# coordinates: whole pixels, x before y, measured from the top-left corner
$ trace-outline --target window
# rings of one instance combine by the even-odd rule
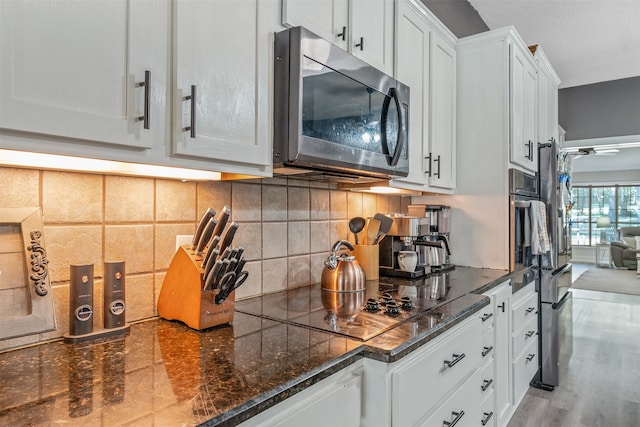
[[[631,226],[640,226],[640,186],[627,186],[623,185],[605,186],[582,186],[574,185],[572,191],[573,206],[570,212],[571,224],[571,239],[572,245],[579,245],[592,246],[604,239],[607,243],[618,238],[615,229]],[[611,223],[609,227],[598,228],[597,224],[600,217],[607,217]]]

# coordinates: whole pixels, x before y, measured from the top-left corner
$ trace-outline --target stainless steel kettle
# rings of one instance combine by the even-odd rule
[[[362,291],[366,290],[365,274],[363,269],[356,260],[354,256],[350,256],[345,253],[338,255],[339,250],[344,247],[350,251],[354,250],[353,246],[349,241],[341,240],[334,244],[331,255],[327,259],[321,277],[321,286],[324,290],[345,292],[354,291]]]
[[[353,252],[354,247],[347,241],[339,241],[333,246],[332,253],[327,259],[321,277],[321,298],[323,306],[329,313],[334,313],[337,318],[348,319],[353,319],[360,310],[364,302],[366,290],[365,273],[362,267],[359,265],[354,256],[350,256],[345,253],[338,255],[338,251],[343,247]]]

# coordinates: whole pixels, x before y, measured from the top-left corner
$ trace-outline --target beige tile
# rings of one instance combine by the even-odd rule
[[[154,315],[158,316],[157,309],[157,304],[164,280],[166,276],[166,272],[156,272],[154,276]]]
[[[44,226],[44,233],[51,280],[53,282],[69,281],[69,264],[94,264],[94,274],[101,277],[102,273],[102,226]]]
[[[152,179],[132,177],[114,176],[105,176],[105,222],[109,223],[116,222],[152,222],[154,218],[154,182]]]
[[[325,261],[329,255],[328,251],[324,254],[310,254],[310,283],[314,284],[322,282],[321,281],[322,272],[325,265]]]
[[[358,216],[362,216],[362,210],[363,202],[362,193],[354,192],[347,192],[347,201],[348,205],[347,210],[348,218],[352,218]]]
[[[39,187],[40,189],[39,171],[34,170],[0,167],[0,206],[5,207],[35,207],[40,206]]]
[[[288,235],[287,230],[287,223],[283,222],[284,223],[263,223],[263,237],[262,241],[263,251],[263,259],[275,258],[287,256],[287,239]]]
[[[223,207],[227,206],[231,207],[231,182],[201,182],[197,183],[197,212],[196,216],[198,220],[203,215],[207,208],[212,208],[218,212],[222,211]]]
[[[261,207],[261,185],[234,182],[232,185],[232,204],[231,208],[232,212],[231,218],[235,221],[260,221],[262,216]]]
[[[329,221],[311,221],[310,224],[310,247],[309,249],[311,253],[328,253],[331,247],[330,234],[330,225]]]
[[[166,222],[167,221],[196,221],[196,182],[185,182],[169,180],[156,180],[156,221]],[[199,214],[202,215],[204,211]]]
[[[127,274],[142,273],[150,272],[153,270],[154,234],[153,225],[107,225],[105,228],[105,261],[110,262],[125,261],[125,270]]]
[[[372,194],[366,193],[362,195],[363,199],[362,216],[366,218],[369,217],[373,217],[377,211],[377,194]]]
[[[275,177],[265,178],[261,179],[261,184],[266,185],[277,185],[286,186],[289,179],[283,176],[277,176]]]
[[[292,288],[310,285],[310,259],[309,255],[302,255],[304,256],[289,257],[288,268],[288,288]]]
[[[330,219],[330,191],[325,189],[316,189],[312,188],[310,191],[310,219],[315,220],[326,220]]]
[[[288,222],[288,256],[297,255],[308,254],[310,249],[310,227],[309,222],[305,221]]]
[[[389,196],[385,195],[377,195],[376,204],[376,211],[384,214],[389,212]]]
[[[412,202],[412,197],[400,197],[400,212],[405,213],[409,212],[408,211],[408,204],[409,206]]]
[[[154,316],[156,311],[154,297],[154,274],[139,275],[127,276],[125,294],[127,310],[126,315],[126,321],[129,322],[149,318]]]
[[[194,227],[190,224],[156,224],[155,229],[155,254],[154,267],[156,271],[163,270],[168,268],[176,252],[176,248],[175,244],[177,235],[189,235],[194,233]]]
[[[331,219],[343,219],[347,218],[347,192],[340,190],[330,190],[330,215]]]
[[[233,246],[238,247],[244,247],[245,249],[244,256],[249,260],[260,260],[262,257],[262,223],[240,223],[240,226],[237,231],[233,241]]]
[[[287,186],[263,185],[262,188],[262,221],[287,221]]]
[[[103,179],[102,175],[61,172],[44,171],[42,177],[42,197],[43,217],[47,223],[101,223],[103,211]]]
[[[288,178],[288,179],[287,183],[289,187],[304,187],[309,188],[311,182],[307,179],[302,179]]]
[[[347,220],[339,220],[335,221],[330,221],[330,243],[332,247],[335,242],[341,240],[348,240],[348,224]],[[352,238],[353,241],[353,235]]]
[[[42,340],[48,340],[58,338],[69,332],[69,313],[70,309],[69,305],[70,295],[69,296],[70,288],[69,283],[67,282],[52,287],[51,289],[54,301],[54,307],[56,323],[56,330],[42,334]]]
[[[308,220],[310,217],[310,193],[308,188],[298,187],[288,187],[288,220]]]
[[[254,262],[250,262],[246,264],[244,269],[249,273],[247,280],[241,287],[236,290],[235,298],[240,299],[247,298],[259,295],[262,293],[262,261],[256,261]]]
[[[275,259],[266,260],[262,262],[262,285],[263,293],[270,293],[285,290],[287,289],[288,267],[288,258],[277,258]]]

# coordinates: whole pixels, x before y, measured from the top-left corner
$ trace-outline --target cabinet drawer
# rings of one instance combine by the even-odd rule
[[[482,400],[484,400],[489,394],[493,393],[494,388],[495,384],[494,375],[494,364],[493,359],[490,361],[480,369],[480,376],[479,380]]]
[[[513,317],[512,327],[512,331],[515,332],[519,331],[525,323],[526,323],[532,318],[536,316],[538,312],[538,295],[534,292],[521,302],[516,305],[514,305],[512,313]]]
[[[494,330],[490,330],[482,336],[481,345],[481,363],[485,363],[486,360],[493,358],[494,354],[495,345],[494,338]]]
[[[513,343],[512,347],[513,349],[513,358],[517,357],[526,345],[528,345],[532,340],[537,342],[538,336],[538,316],[536,315],[527,322],[518,332],[514,333],[513,338]]]
[[[530,382],[538,370],[538,345],[537,341],[531,341],[525,348],[518,358],[513,361],[513,369],[514,405],[517,406],[529,387]]]
[[[476,373],[470,378],[452,395],[441,405],[424,422],[417,424],[423,427],[442,427],[446,422],[453,424],[457,418],[458,422],[454,423],[456,427],[476,427],[480,425],[480,407],[481,403],[480,390],[477,385],[479,381],[480,371],[476,371]]]
[[[489,394],[483,397],[481,405],[481,420],[480,425],[487,427],[495,427],[496,423],[495,409],[494,400],[494,393],[492,389]]]
[[[474,317],[467,323],[463,323],[448,333],[452,334],[436,344],[415,355],[392,374],[392,425],[397,426],[404,426],[413,425],[424,416],[472,372],[481,364],[481,322],[478,317]],[[479,394],[480,388],[477,381],[474,388]]]
[[[482,309],[477,315],[481,319],[482,329],[483,334],[492,329],[494,324],[495,317],[493,311],[493,303],[492,303]]]

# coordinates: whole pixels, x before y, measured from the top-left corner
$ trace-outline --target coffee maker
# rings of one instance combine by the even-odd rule
[[[425,216],[419,217],[415,217],[396,214],[390,215],[393,219],[393,223],[391,228],[384,238],[379,242],[379,273],[381,276],[406,278],[413,279],[424,276],[430,272],[421,261],[414,242],[424,233],[427,232],[429,219]],[[406,271],[401,268],[398,262],[398,255],[406,251],[408,253],[413,252],[417,254],[418,260],[416,267],[413,271]]]
[[[450,262],[451,252],[449,242],[451,207],[443,205],[408,205],[408,211],[409,215],[417,217],[422,217],[426,218],[427,229],[423,229],[421,234],[412,242],[419,255],[419,260],[418,264],[423,266],[431,272],[451,270],[455,267]]]

